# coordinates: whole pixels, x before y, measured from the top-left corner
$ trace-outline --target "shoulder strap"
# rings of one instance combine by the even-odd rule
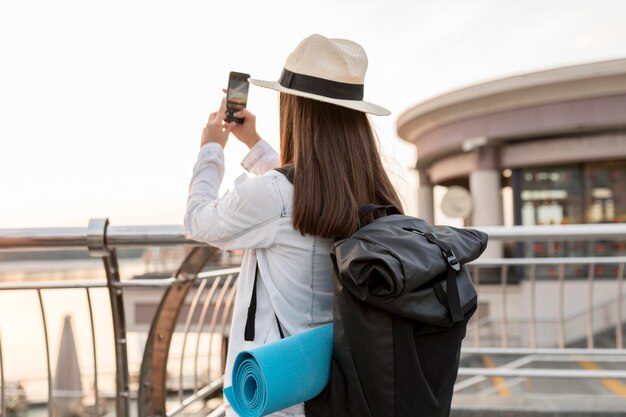
[[[401,214],[396,207],[392,205],[383,205],[371,204],[367,204],[359,209],[359,213],[361,217],[363,217],[373,212],[380,210],[385,210],[385,215],[396,214]]]
[[[391,205],[366,204],[359,209],[359,227],[364,227],[368,222],[368,215],[382,211],[383,211],[385,216],[395,214],[401,214],[399,210],[395,206]]]
[[[258,270],[258,264],[256,265],[255,276],[253,286],[252,294],[247,313],[247,317],[244,334],[244,341],[253,341],[255,336],[255,320],[257,304],[256,290],[259,268]]]
[[[244,341],[253,341],[255,337],[255,322],[257,303],[257,296],[256,290],[258,277],[259,273],[258,263],[257,261],[255,271],[255,276],[254,280],[252,293],[251,298],[248,309],[246,323],[244,333]],[[275,316],[281,339],[285,338],[282,327],[275,312]]]
[[[255,336],[255,323],[257,300],[256,290],[259,272],[258,261],[256,264],[255,275],[250,303],[249,304],[247,317],[244,334],[244,340],[249,341],[253,341]],[[294,168],[292,164],[289,164],[273,169],[282,174],[293,184]],[[275,312],[275,316],[281,339],[285,338],[283,330],[279,320]]]
[[[441,250],[444,257],[448,265],[448,270],[446,280],[447,299],[452,318],[454,322],[458,322],[464,320],[464,316],[461,308],[460,297],[456,280],[456,276],[461,269],[461,265],[450,247],[446,243],[439,239],[431,232],[423,232],[417,229],[404,227],[403,229],[423,236],[431,243],[438,246]]]
[[[294,176],[294,166],[291,164],[287,164],[280,167],[273,169],[276,171],[281,173],[282,174],[293,184]]]

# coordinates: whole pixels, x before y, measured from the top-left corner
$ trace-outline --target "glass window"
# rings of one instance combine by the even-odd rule
[[[582,223],[582,175],[580,166],[576,165],[569,166],[547,167],[518,170],[519,193],[521,208],[520,225],[540,225]]]
[[[626,160],[620,161],[596,162],[557,166],[514,170],[515,223],[523,225],[540,225],[594,223],[626,223]],[[528,242],[517,246],[517,256],[528,257],[592,256],[613,256],[626,254],[626,242],[620,241],[564,242]],[[617,266],[597,267],[595,273],[597,277],[614,277],[617,271]],[[566,268],[566,276],[585,277],[587,272],[585,267]],[[550,277],[556,276],[558,269],[547,267],[537,269],[538,275]]]
[[[516,224],[531,226],[536,225],[548,225],[575,224],[583,222],[583,183],[582,164],[556,166],[522,169],[514,171],[514,191],[517,195],[517,207]],[[517,245],[517,256],[526,257],[552,257],[585,256],[587,246],[582,242],[560,241],[543,241],[539,242],[527,242]],[[556,266],[537,267],[537,276],[552,278],[557,276],[558,270]],[[587,273],[580,267],[567,267],[566,276],[583,276]]]
[[[589,163],[585,165],[585,194],[587,202],[585,210],[585,217],[586,223],[626,223],[626,160],[620,161],[603,162]]]

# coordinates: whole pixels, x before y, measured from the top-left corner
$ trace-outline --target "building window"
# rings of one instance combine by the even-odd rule
[[[582,223],[582,210],[583,188],[581,170],[577,165],[569,166],[548,167],[517,170],[519,189],[519,196],[520,212],[517,223],[523,225],[544,225]]]
[[[586,223],[626,223],[626,161],[612,161],[608,162],[587,163],[584,168],[585,182],[585,192],[588,203],[585,212],[585,217]]]
[[[515,225],[540,225],[594,223],[626,223],[626,161],[611,161],[519,169],[513,171],[513,179],[515,202]],[[553,241],[555,242],[528,242],[517,246],[516,256],[530,257],[591,256],[603,256],[622,255],[626,253],[624,241],[597,241],[589,243]],[[566,276],[583,277],[587,275],[586,268],[567,268]],[[597,276],[615,277],[615,267],[606,267],[595,271]],[[540,275],[552,277],[556,275],[556,267],[541,268]]]

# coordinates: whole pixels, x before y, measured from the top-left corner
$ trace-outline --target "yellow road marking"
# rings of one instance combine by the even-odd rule
[[[599,380],[604,386],[616,395],[621,397],[626,398],[626,385],[617,379],[608,378],[604,378]],[[590,361],[579,361],[578,363],[581,368],[588,370],[602,370],[602,368],[595,363]]]
[[[490,377],[492,382],[499,392],[499,395],[503,397],[510,397],[512,394],[509,388],[506,383],[505,378],[497,376]],[[496,368],[495,362],[493,360],[490,356],[485,355],[483,358],[483,363],[486,368]]]

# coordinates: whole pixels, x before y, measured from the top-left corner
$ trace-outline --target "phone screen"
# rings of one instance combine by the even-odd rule
[[[230,73],[227,95],[227,117],[226,121],[234,121],[239,123],[243,123],[243,118],[235,118],[232,114],[243,109],[246,108],[249,85],[248,79],[250,75],[246,74],[236,73]]]

